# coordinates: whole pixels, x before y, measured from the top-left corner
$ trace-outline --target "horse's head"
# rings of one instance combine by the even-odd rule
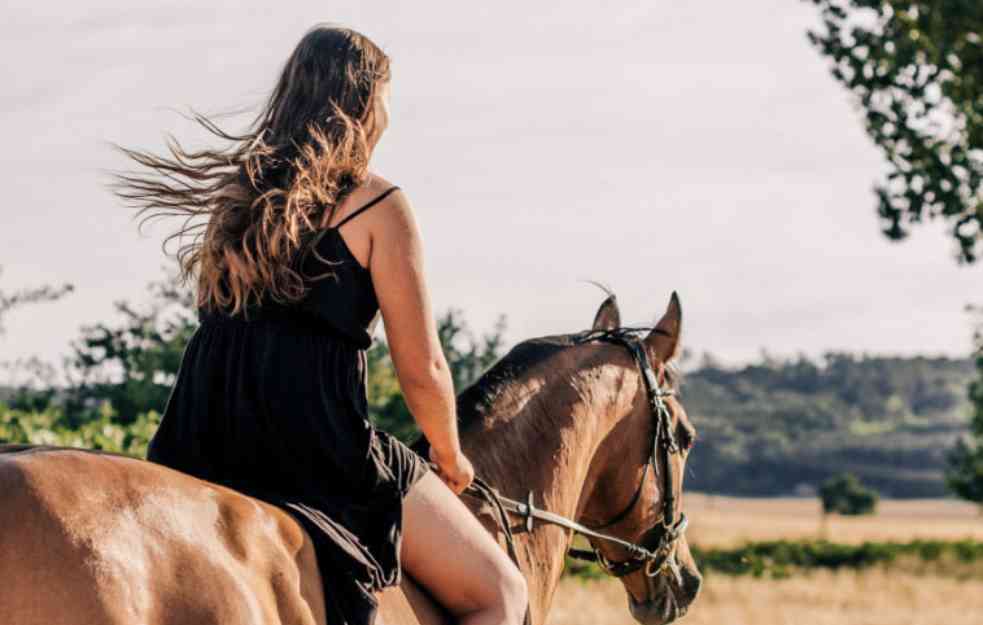
[[[553,521],[535,526],[525,557],[532,566],[526,572],[540,591],[530,596],[541,616],[553,594],[547,584],[557,579],[570,533],[550,526],[558,517],[573,519],[608,536],[591,539],[593,557],[625,583],[632,615],[644,625],[662,625],[682,615],[696,597],[702,581],[683,535],[685,524],[679,508],[685,459],[696,435],[680,402],[669,392],[675,383],[670,364],[680,347],[681,309],[675,294],[662,320],[649,333],[621,327],[619,312],[613,295],[602,304],[589,331],[523,340],[457,398],[463,445],[481,477],[511,499],[532,497],[536,506],[553,514]],[[491,527],[498,526],[500,520],[489,505],[478,515]],[[422,454],[427,446],[423,438],[414,447]]]
[[[624,345],[604,344],[599,359],[615,371],[607,375],[602,374],[587,392],[608,395],[600,404],[609,406],[605,420],[613,425],[596,450],[589,469],[578,520],[588,527],[655,551],[662,549],[665,561],[646,561],[611,541],[589,539],[602,565],[620,578],[626,589],[630,610],[635,619],[645,625],[659,625],[673,621],[684,613],[697,596],[702,580],[682,532],[675,536],[671,529],[682,530],[680,506],[686,457],[695,439],[695,432],[679,399],[673,393],[663,400],[666,412],[663,423],[669,426],[672,437],[658,439],[659,410],[650,398],[641,365]],[[658,389],[672,389],[676,383],[670,364],[679,351],[682,316],[678,298],[674,293],[667,310],[654,329],[640,340],[655,376]],[[616,300],[611,295],[601,306],[594,320],[594,331],[616,330],[621,324]],[[666,442],[674,442],[678,452],[667,448]],[[666,518],[667,508],[673,518]]]

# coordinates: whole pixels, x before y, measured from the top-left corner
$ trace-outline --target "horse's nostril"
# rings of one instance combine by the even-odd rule
[[[701,575],[684,572],[682,590],[685,596],[685,601],[687,604],[695,600],[702,586],[703,579]]]

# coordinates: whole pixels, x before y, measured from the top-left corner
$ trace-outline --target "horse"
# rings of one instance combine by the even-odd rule
[[[324,625],[326,600],[310,537],[288,513],[263,501],[138,458],[90,450],[48,446],[0,445],[0,622],[11,625],[204,624]],[[679,350],[682,312],[675,292],[661,321],[637,342],[644,367],[622,346],[610,341],[575,340],[578,335],[558,335],[521,342],[457,398],[462,447],[482,479],[501,499],[535,501],[535,509],[570,520],[566,524],[535,524],[527,513],[524,527],[511,527],[492,501],[464,495],[468,507],[514,557],[527,580],[531,623],[545,622],[573,537],[572,528],[605,528],[587,535],[596,560],[622,580],[632,616],[642,625],[663,625],[681,616],[697,597],[702,580],[681,531],[665,544],[657,571],[637,555],[654,530],[670,527],[665,508],[681,495],[683,469],[695,432],[678,398],[667,397],[661,410],[680,453],[656,456],[658,422],[652,418],[653,395],[646,374],[660,387],[675,383],[670,362]],[[379,593],[379,625],[440,625],[451,622],[449,614],[406,574],[399,584]],[[613,331],[620,327],[620,312],[612,294],[595,314],[592,332]],[[647,478],[650,462],[663,481]],[[422,453],[427,443],[421,438],[413,447]]]

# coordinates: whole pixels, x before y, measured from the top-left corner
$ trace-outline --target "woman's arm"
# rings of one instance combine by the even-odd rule
[[[473,470],[461,451],[458,435],[455,398],[452,378],[440,344],[424,273],[422,242],[412,210],[404,193],[397,190],[386,198],[384,206],[377,207],[371,230],[371,246],[368,264],[385,326],[387,340],[401,390],[411,413],[431,445],[433,459],[441,469],[442,476],[452,489],[460,493],[473,478]]]

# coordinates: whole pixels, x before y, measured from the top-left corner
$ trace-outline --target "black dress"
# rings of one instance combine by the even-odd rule
[[[301,302],[288,306],[265,302],[248,310],[245,317],[198,310],[200,324],[188,343],[159,428],[149,445],[148,459],[216,483],[223,484],[283,508],[301,523],[311,536],[323,580],[329,625],[360,625],[374,622],[379,602],[374,593],[401,580],[399,552],[402,532],[402,497],[429,468],[425,460],[389,433],[374,428],[367,418],[366,353],[379,309],[369,271],[357,262],[337,230],[340,225],[319,231],[298,259],[305,276],[315,276],[329,270],[336,276],[310,282],[310,293]],[[342,224],[391,193],[395,186],[350,215]]]

